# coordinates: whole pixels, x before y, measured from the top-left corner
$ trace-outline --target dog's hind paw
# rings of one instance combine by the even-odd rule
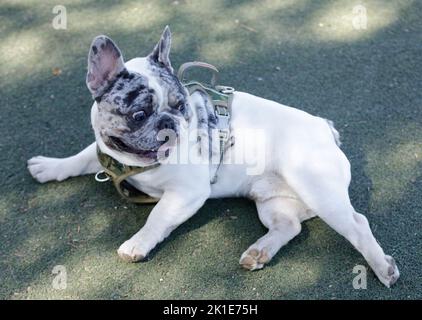
[[[376,273],[376,274],[379,279],[385,286],[389,288],[394,284],[395,284],[398,279],[400,275],[398,268],[395,261],[393,257],[387,255],[386,254],[385,259],[388,264],[387,267],[386,272],[380,273]]]
[[[252,248],[243,253],[241,257],[239,262],[244,268],[249,270],[251,271],[261,269],[264,267],[265,263],[267,263],[270,259],[265,249],[260,250],[253,248]]]
[[[138,246],[136,242],[131,239],[126,241],[121,245],[117,251],[120,258],[127,262],[137,262],[144,259],[145,255],[142,249]]]

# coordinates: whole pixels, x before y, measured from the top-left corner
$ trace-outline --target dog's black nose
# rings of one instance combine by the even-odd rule
[[[176,127],[174,120],[169,116],[164,114],[158,122],[157,126],[158,130],[162,130],[166,129],[175,131]]]

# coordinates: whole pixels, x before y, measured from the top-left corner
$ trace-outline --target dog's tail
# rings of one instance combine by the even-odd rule
[[[340,136],[339,132],[335,129],[333,121],[326,119],[325,119],[330,129],[334,139],[337,146],[341,146]]]

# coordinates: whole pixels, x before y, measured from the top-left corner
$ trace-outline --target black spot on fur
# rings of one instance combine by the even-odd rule
[[[102,93],[100,97],[103,96],[111,91],[118,79],[119,78],[116,78],[110,81],[108,81],[108,83],[106,87]]]
[[[116,47],[112,41],[108,38],[106,38],[105,46],[106,46],[110,48],[115,49],[113,51],[115,54],[117,58],[121,56],[121,53],[120,52]],[[102,49],[104,49],[104,42],[101,46]]]
[[[122,72],[122,73],[121,77],[126,80],[130,80],[134,79],[135,74],[131,73],[130,73],[125,69],[126,72]]]
[[[92,49],[94,54],[97,54],[98,50],[96,46],[93,46]]]
[[[139,85],[139,86],[128,92],[126,97],[124,99],[124,103],[128,106],[130,106],[132,103],[138,96],[141,92],[143,90],[145,90],[145,86],[142,84]],[[146,101],[147,103],[151,103],[152,101],[152,97],[148,96]]]
[[[124,79],[127,79],[128,75],[129,77],[129,72],[126,68],[120,72],[116,77],[120,77]]]
[[[210,113],[208,115],[208,121],[210,125],[214,125],[214,127],[217,123],[217,119],[215,115],[216,114]]]
[[[133,90],[131,90],[124,99],[124,103],[127,105],[131,105],[133,101],[138,95],[138,93],[139,93],[137,89]]]

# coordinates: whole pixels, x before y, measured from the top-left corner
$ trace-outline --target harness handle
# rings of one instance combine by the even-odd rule
[[[212,71],[211,86],[215,88],[217,86],[218,78],[218,73],[219,73],[218,69],[214,66],[204,62],[195,61],[191,62],[183,63],[179,68],[177,75],[180,81],[184,83],[184,75],[187,70],[196,67],[207,69]]]

